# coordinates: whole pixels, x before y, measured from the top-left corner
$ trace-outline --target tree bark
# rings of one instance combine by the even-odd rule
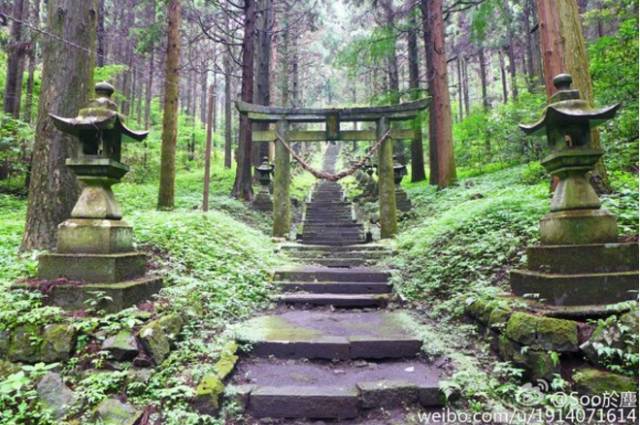
[[[274,7],[273,0],[260,0],[259,7],[261,11],[258,28],[257,37],[258,44],[257,47],[256,79],[255,77],[256,89],[254,96],[255,104],[266,105],[271,105],[271,71],[272,43],[273,9]],[[262,161],[262,157],[268,156],[269,152],[269,142],[263,142],[258,144],[253,160],[255,165],[259,165]],[[268,124],[256,124],[256,130],[268,130]]]
[[[409,67],[409,86],[412,92],[411,99],[419,99],[420,95],[419,88],[419,69],[416,16],[414,12],[411,12],[409,23],[410,28],[407,36],[407,40]],[[413,128],[420,136],[411,140],[411,181],[415,182],[426,180],[424,161],[423,143],[421,123],[421,118],[417,117],[412,124]]]
[[[251,123],[247,114],[241,114],[240,117],[238,153],[237,163],[236,176],[232,193],[234,197],[248,201],[251,201],[253,196],[252,183],[252,165],[251,161],[252,145],[252,134]],[[244,31],[242,57],[242,78],[241,99],[246,102],[251,103],[253,99],[254,57],[254,35],[256,28],[256,5],[255,0],[245,0],[244,9]]]
[[[432,97],[429,118],[429,136],[430,146],[435,146],[435,161],[431,161],[431,174],[436,176],[435,182],[439,188],[446,188],[456,181],[456,174],[453,145],[451,111],[447,72],[447,62],[445,46],[445,28],[443,16],[443,0],[421,0],[423,15],[424,36],[426,55],[427,70],[430,92]]]
[[[205,213],[209,210],[209,197],[210,175],[211,169],[210,171],[213,131],[213,112],[215,105],[214,85],[213,84],[209,87],[208,100],[208,108],[206,120],[207,130],[205,152],[204,177],[203,200],[202,208]]]
[[[231,168],[232,162],[232,113],[231,90],[232,79],[231,72],[231,60],[229,51],[226,51],[223,60],[224,74],[224,79],[225,85],[224,89],[225,93],[224,95],[225,99],[224,104],[225,130],[224,153],[224,168]],[[226,28],[228,29],[228,17],[227,20],[227,24]]]
[[[506,73],[505,69],[504,56],[502,49],[498,49],[499,61],[500,73],[501,79],[502,91],[503,103],[507,104],[508,100],[508,93]],[[486,110],[486,105],[485,108]]]
[[[478,52],[479,68],[482,98],[482,103],[484,110],[488,110],[490,108],[490,104],[488,99],[487,90],[487,81],[486,60],[484,47],[481,46]]]
[[[37,63],[37,52],[38,48],[37,35],[34,30],[34,32],[31,39],[28,57],[29,61],[27,82],[26,85],[26,90],[25,105],[23,113],[24,122],[31,123],[33,110],[33,94],[35,79],[35,74]],[[40,24],[40,0],[34,0],[33,7],[33,20],[38,27]]]
[[[59,38],[43,38],[43,61],[42,82],[29,189],[28,211],[21,249],[25,250],[54,248],[56,241],[56,232],[58,224],[68,218],[79,193],[76,178],[65,165],[65,160],[76,155],[78,142],[75,137],[63,134],[55,128],[48,115],[50,113],[66,117],[76,116],[80,108],[86,106],[93,90],[93,72],[95,57],[97,2],[93,0],[78,2],[74,0],[48,0],[47,31]],[[80,47],[72,49],[57,40],[61,38]]]
[[[179,99],[180,32],[181,10],[180,0],[170,0],[168,6],[167,50],[166,57],[163,124],[161,154],[161,161],[160,184],[158,202],[158,209],[173,209],[175,200],[175,190],[177,127]]]
[[[21,90],[23,77],[22,74],[25,50],[25,45],[22,39],[22,22],[25,12],[25,4],[29,1],[21,0],[14,0],[12,11],[12,16],[17,19],[11,21],[10,40],[8,47],[7,70],[6,75],[4,99],[4,112],[16,118],[19,118]]]
[[[554,92],[553,78],[560,73],[568,73],[572,75],[574,88],[579,89],[581,96],[593,107],[593,91],[591,78],[589,72],[589,65],[585,42],[582,30],[578,6],[575,0],[566,0],[559,2],[552,0],[537,0],[540,32],[540,45],[543,61],[543,72],[546,89],[549,99]],[[599,160],[592,175],[591,183],[598,192],[603,193],[610,191],[607,173],[603,160]],[[599,133],[598,129],[593,129],[591,136],[591,147],[595,149],[601,149]]]
[[[106,48],[105,25],[105,0],[98,0],[98,7],[97,40],[97,54],[96,63],[98,67],[105,67]]]

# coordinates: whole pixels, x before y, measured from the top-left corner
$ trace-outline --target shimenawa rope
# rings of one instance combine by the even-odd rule
[[[278,134],[276,134],[276,141],[279,141],[292,156],[302,167],[302,168],[311,173],[314,177],[334,182],[353,174],[359,169],[363,167],[366,163],[380,147],[384,141],[390,137],[390,130],[387,130],[384,135],[380,138],[363,158],[363,159],[353,165],[348,169],[335,174],[321,171],[315,169],[304,160],[301,156],[297,154],[283,138]]]

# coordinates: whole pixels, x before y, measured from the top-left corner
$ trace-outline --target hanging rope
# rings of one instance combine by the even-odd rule
[[[353,174],[359,169],[363,167],[367,162],[380,147],[390,136],[390,129],[385,132],[385,133],[370,149],[363,158],[363,159],[353,165],[348,169],[335,174],[317,170],[307,163],[300,155],[296,153],[284,139],[277,132],[276,135],[277,139],[285,148],[300,165],[304,169],[310,173],[316,178],[335,182]]]

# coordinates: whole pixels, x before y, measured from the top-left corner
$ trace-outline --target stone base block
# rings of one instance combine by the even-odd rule
[[[66,278],[70,280],[91,283],[112,283],[139,278],[145,274],[146,255],[133,252],[131,253],[109,254],[45,254],[39,257],[39,268],[38,275],[40,279],[54,280],[60,278]]]
[[[540,222],[541,239],[542,245],[563,245],[605,243],[613,243],[617,242],[617,225],[616,218],[604,209],[584,209],[580,210],[570,210],[554,212],[545,215]]]
[[[273,204],[272,199],[269,193],[260,191],[256,196],[252,204],[253,208],[260,211],[267,212],[273,212]]]
[[[527,269],[535,272],[568,274],[595,273],[612,273],[639,270],[639,259],[638,242],[632,243],[620,243],[577,245],[552,245],[531,247],[527,248]]]
[[[403,189],[396,188],[395,192],[396,200],[396,206],[399,211],[406,212],[411,210],[412,206],[411,202],[406,193]]]
[[[88,254],[102,254],[125,253],[133,251],[133,233],[132,228],[129,224],[122,220],[94,219],[76,219],[67,220],[58,226],[58,231],[57,252],[63,254],[73,253]]]
[[[513,270],[510,275],[511,287],[514,294],[521,296],[528,294],[537,294],[540,301],[546,304],[561,306],[607,304],[637,299],[638,289],[639,271],[634,271],[603,273],[571,274],[555,274],[525,270]]]
[[[104,296],[96,308],[113,313],[137,304],[149,299],[162,288],[162,279],[156,276],[142,278],[115,283],[60,284],[51,286],[46,293],[46,304],[58,306],[67,310],[77,310],[86,309],[88,300],[95,299],[97,292]],[[13,287],[23,289],[34,289],[27,283],[14,285]],[[110,301],[105,297],[110,297]]]

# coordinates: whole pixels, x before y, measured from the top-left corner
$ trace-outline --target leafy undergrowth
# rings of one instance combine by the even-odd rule
[[[163,415],[165,424],[217,423],[213,418],[196,414],[187,403],[193,396],[193,384],[211,369],[223,345],[230,338],[224,332],[226,325],[247,316],[257,309],[267,306],[272,289],[269,271],[283,261],[274,254],[274,247],[267,232],[270,228],[269,218],[226,196],[230,188],[227,178],[213,179],[209,213],[197,211],[201,201],[201,180],[197,172],[179,174],[177,185],[176,210],[169,212],[155,210],[157,184],[124,183],[116,187],[116,196],[123,203],[125,219],[133,226],[137,245],[141,251],[152,254],[153,271],[163,276],[165,286],[157,300],[155,309],[165,312],[176,311],[189,317],[176,348],[155,371],[147,385],[125,385],[126,371],[102,372],[98,375],[88,375],[82,370],[88,366],[100,368],[104,362],[100,352],[87,355],[87,336],[78,339],[80,355],[61,366],[68,384],[81,394],[85,405],[80,411],[89,412],[92,405],[109,396],[126,395],[129,401],[141,406],[152,406]],[[20,291],[10,291],[6,288],[17,279],[35,275],[36,253],[21,255],[17,253],[24,224],[25,201],[0,194],[0,255],[0,304],[4,306],[0,314],[0,330],[28,323],[38,325],[62,320],[63,312],[57,308],[44,306],[39,295]],[[0,424],[17,424],[21,423],[56,424],[40,409],[33,386],[43,371],[41,366],[33,370],[27,366],[9,381],[0,382]],[[120,329],[130,329],[137,325],[135,308],[120,313],[96,318],[82,316],[75,319],[74,325],[82,335],[110,332]],[[89,416],[82,418],[82,423],[90,423]]]
[[[538,224],[541,217],[548,212],[550,199],[548,180],[537,165],[532,164],[505,169],[477,177],[462,179],[457,185],[445,190],[438,191],[423,182],[415,184],[405,182],[404,186],[414,205],[413,217],[402,223],[397,242],[399,254],[389,261],[398,272],[393,275],[394,286],[404,300],[420,312],[428,326],[428,332],[424,336],[426,353],[436,356],[446,356],[452,359],[456,372],[444,383],[446,392],[461,394],[468,409],[487,411],[511,406],[522,371],[506,363],[496,362],[486,341],[478,336],[476,327],[461,320],[466,300],[477,295],[492,296],[509,290],[508,270],[523,264],[525,247],[536,243],[539,236]],[[617,182],[617,192],[602,197],[603,206],[617,216],[621,235],[625,238],[638,238],[638,191]]]

